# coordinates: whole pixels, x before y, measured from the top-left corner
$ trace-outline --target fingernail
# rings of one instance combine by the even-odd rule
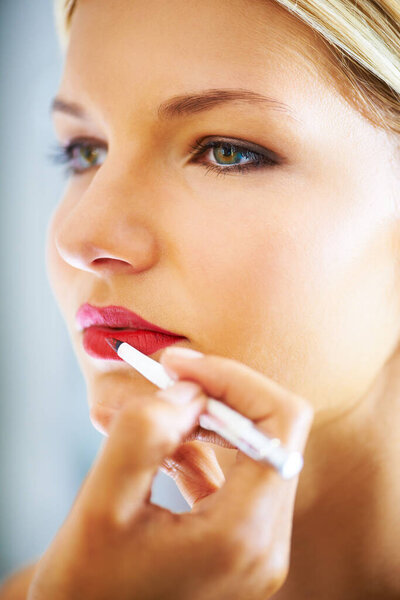
[[[190,402],[194,398],[201,393],[202,389],[199,385],[193,382],[181,381],[164,390],[160,390],[156,392],[156,396],[169,402],[176,404],[185,404]]]
[[[177,347],[170,346],[165,350],[163,355],[167,355],[169,357],[186,358],[188,359],[204,357],[204,354],[198,351],[191,349],[187,348]]]

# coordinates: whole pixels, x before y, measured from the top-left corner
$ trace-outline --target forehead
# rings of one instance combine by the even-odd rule
[[[286,103],[296,105],[303,94],[309,94],[310,88],[317,93],[318,86],[332,86],[333,81],[329,74],[330,63],[327,47],[311,29],[272,0],[231,0],[227,3],[213,0],[145,0],[112,0],[78,0],[72,20],[70,39],[60,91],[62,95],[70,96],[85,103],[101,104],[104,111],[124,102],[131,105],[133,101],[145,104],[188,91],[217,88],[249,88],[261,94],[266,93]]]

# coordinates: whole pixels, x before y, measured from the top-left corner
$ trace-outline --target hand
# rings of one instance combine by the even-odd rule
[[[273,468],[255,461],[240,452],[224,484],[198,502],[191,513],[175,514],[150,503],[152,480],[161,463],[177,452],[183,441],[197,426],[199,415],[204,411],[207,395],[217,398],[251,419],[270,436],[279,437],[287,448],[303,452],[314,414],[308,403],[263,375],[235,360],[211,355],[193,359],[173,358],[166,350],[160,360],[186,381],[179,381],[168,390],[130,399],[115,416],[111,424],[109,435],[84,483],[68,517],[50,546],[39,562],[28,595],[28,600],[105,600],[117,598],[123,600],[265,600],[280,588],[287,576],[294,501],[298,477],[284,481]],[[186,393],[190,401],[166,402],[161,396],[167,391],[176,395]]]

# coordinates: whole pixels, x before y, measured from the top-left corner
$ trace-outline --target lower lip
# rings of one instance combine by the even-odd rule
[[[90,356],[101,359],[123,361],[112,349],[106,341],[106,337],[113,337],[123,342],[127,342],[141,352],[147,355],[150,355],[161,349],[173,344],[180,340],[186,339],[185,337],[168,335],[148,330],[139,330],[119,329],[93,326],[83,331],[83,346],[85,350]]]

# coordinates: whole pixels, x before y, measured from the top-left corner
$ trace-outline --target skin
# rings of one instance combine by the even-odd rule
[[[400,424],[398,405],[400,368],[399,171],[398,141],[371,123],[353,107],[334,78],[327,51],[310,30],[272,2],[156,1],[116,0],[111,11],[106,0],[82,0],[74,15],[64,72],[57,95],[83,106],[88,117],[78,118],[56,111],[53,122],[61,145],[78,136],[91,136],[108,146],[107,159],[84,174],[71,176],[49,227],[47,256],[50,279],[86,381],[92,423],[107,434],[129,398],[154,394],[154,386],[125,365],[93,359],[86,354],[74,319],[81,303],[124,305],[159,326],[188,337],[178,345],[240,362],[310,404],[315,412],[294,508],[289,574],[274,590],[274,599],[396,598],[400,593],[400,566],[398,505],[400,492],[393,455],[398,447]],[[228,480],[237,452],[196,441],[174,447],[176,461],[162,462],[194,507],[224,483],[213,449]],[[189,145],[207,136],[245,140],[274,151],[283,161],[274,167],[220,176],[190,162]],[[157,119],[157,105],[173,96],[206,89],[241,87],[269,96],[294,107],[292,115],[259,104],[236,102],[163,123]],[[183,365],[180,375],[206,385],[200,376]],[[209,151],[202,161],[216,164]],[[248,589],[241,597],[253,597]]]

